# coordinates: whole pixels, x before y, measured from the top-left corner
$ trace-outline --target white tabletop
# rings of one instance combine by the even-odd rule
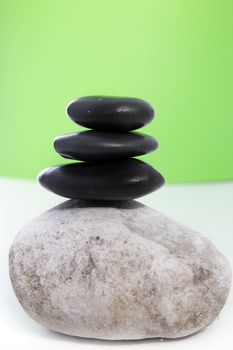
[[[10,245],[20,227],[39,214],[64,200],[40,187],[36,182],[31,181],[0,178],[0,316],[0,348],[4,350],[21,349],[32,349],[55,350],[66,349],[93,350],[118,348],[137,349],[177,349],[181,350],[198,349],[217,349],[228,350],[233,349],[233,302],[231,293],[226,304],[219,317],[211,326],[195,335],[179,340],[162,340],[121,341],[115,342],[85,339],[61,335],[43,328],[28,317],[19,304],[12,290],[8,274],[8,253]],[[233,266],[233,182],[191,185],[167,185],[158,191],[139,200],[149,206],[167,214],[177,221],[206,235],[230,261],[231,266]]]

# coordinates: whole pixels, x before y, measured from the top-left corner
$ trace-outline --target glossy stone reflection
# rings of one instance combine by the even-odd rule
[[[118,97],[96,96],[89,96],[87,97],[83,97],[71,102],[68,106],[67,111],[70,118],[76,123],[88,128],[105,131],[110,131],[114,132],[134,130],[142,127],[152,121],[154,114],[154,110],[150,104],[143,100],[135,98]]]
[[[147,194],[157,189],[163,185],[164,181],[163,177],[149,165],[141,161],[134,159],[128,159],[114,162],[102,163],[85,163],[87,162],[69,164],[61,166],[52,167],[45,170],[39,174],[39,182],[47,189],[57,194],[68,198],[79,199],[108,200],[127,200],[137,198]]]
[[[75,132],[56,137],[54,141],[54,148],[60,155],[66,158],[84,161],[79,163],[57,166],[46,169],[39,174],[39,182],[47,189],[57,194],[68,198],[89,200],[118,201],[134,199],[147,194],[159,188],[164,182],[162,175],[144,162],[131,158],[151,152],[158,147],[158,143],[153,137],[140,133],[131,131],[147,124],[153,119],[154,111],[150,104],[143,100],[137,98],[96,96],[89,96],[80,98],[70,103],[67,109],[67,113],[74,122],[81,125],[94,130]]]
[[[158,147],[158,143],[153,137],[140,133],[135,133],[131,132],[127,133],[117,133],[88,130],[82,132],[66,134],[55,138],[54,145],[55,150],[63,157],[73,159],[87,161],[102,161],[133,157],[142,155],[152,151]]]

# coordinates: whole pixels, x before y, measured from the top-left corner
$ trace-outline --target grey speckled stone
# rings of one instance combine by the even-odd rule
[[[207,326],[216,319],[226,300],[230,287],[231,273],[227,261],[208,239],[153,210],[134,201],[121,203],[89,203],[71,200],[44,213],[22,229],[16,238],[10,250],[10,275],[14,290],[25,311],[35,320],[47,327],[62,333],[85,337],[108,339],[136,339],[158,337],[171,338],[187,336]]]

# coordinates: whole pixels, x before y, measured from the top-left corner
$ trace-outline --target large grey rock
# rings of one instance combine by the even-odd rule
[[[107,339],[135,339],[157,337],[173,338],[185,336],[198,331],[207,326],[217,317],[225,302],[230,288],[231,272],[226,260],[207,238],[175,222],[164,215],[134,201],[108,204],[95,203],[91,204],[74,200],[66,202],[44,213],[22,229],[16,238],[10,250],[10,275],[14,290],[25,311],[37,322],[58,332],[79,336]]]

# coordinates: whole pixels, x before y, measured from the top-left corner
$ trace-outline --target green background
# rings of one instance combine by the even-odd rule
[[[194,182],[233,179],[233,97],[233,1],[191,0],[126,0],[62,1],[48,0],[36,1],[26,0],[18,1],[2,0],[1,4],[0,19],[0,41],[1,46],[0,67],[1,80],[0,93],[0,118],[1,133],[0,142],[1,152],[0,175],[17,177],[34,178],[41,169],[48,166],[66,162],[55,153],[52,146],[53,139],[56,135],[80,129],[66,117],[65,108],[69,101],[79,96],[97,94],[141,97],[151,102],[158,113],[152,124],[144,128],[143,132],[153,135],[158,139],[160,146],[156,152],[142,158],[148,161],[163,174],[168,182]]]

